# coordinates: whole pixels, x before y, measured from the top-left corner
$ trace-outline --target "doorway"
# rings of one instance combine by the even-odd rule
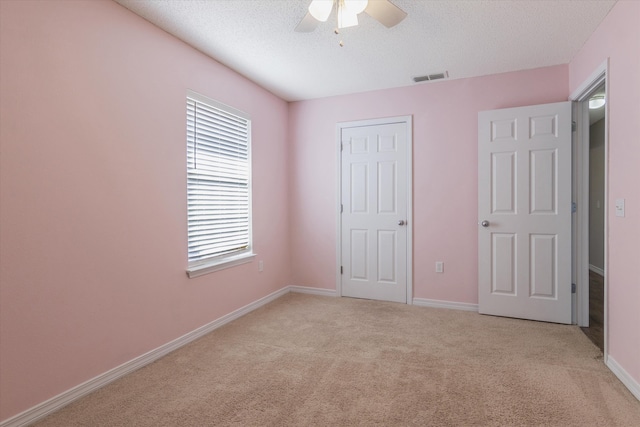
[[[608,204],[607,185],[608,128],[607,81],[608,62],[604,62],[594,72],[570,97],[574,104],[574,117],[576,121],[576,130],[574,134],[573,195],[574,209],[573,232],[573,275],[576,291],[574,302],[575,321],[583,331],[603,352],[605,364],[607,360],[607,264],[608,260],[607,247],[607,208]]]
[[[589,147],[588,152],[589,162],[588,185],[589,200],[588,223],[589,233],[588,237],[589,255],[589,321],[588,326],[582,328],[583,332],[604,352],[604,285],[605,281],[604,256],[605,214],[605,135],[606,123],[605,110],[606,88],[604,82],[596,89],[586,102],[589,110]],[[587,138],[583,139],[584,144]]]
[[[412,187],[411,156],[412,152],[411,117],[391,118],[338,124],[339,181],[338,254],[338,274],[337,287],[341,296],[409,303],[412,298],[412,241],[412,224],[411,215]]]

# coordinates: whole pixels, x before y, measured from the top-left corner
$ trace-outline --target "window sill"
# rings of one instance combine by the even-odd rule
[[[224,269],[247,263],[252,261],[256,254],[252,253],[244,253],[232,257],[228,257],[223,259],[213,260],[192,266],[188,267],[187,274],[189,278],[193,278],[218,271]]]

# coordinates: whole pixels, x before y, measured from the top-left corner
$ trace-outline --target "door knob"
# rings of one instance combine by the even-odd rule
[[[404,220],[400,220],[398,223],[398,225],[402,226],[405,225],[405,221]]]
[[[482,227],[488,227],[490,224],[490,222],[486,220],[483,220],[481,223]]]

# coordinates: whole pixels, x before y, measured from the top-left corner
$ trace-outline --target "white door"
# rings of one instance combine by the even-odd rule
[[[342,213],[340,218],[341,264],[340,284],[342,296],[401,302],[406,303],[410,286],[410,259],[409,255],[410,231],[408,202],[410,198],[410,121],[398,122],[387,123],[352,126],[340,125],[341,151],[341,195]]]
[[[571,102],[479,112],[479,199],[478,203],[479,235],[479,313],[561,323],[571,323]]]

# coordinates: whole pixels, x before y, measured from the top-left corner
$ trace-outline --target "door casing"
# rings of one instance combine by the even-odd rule
[[[574,321],[580,326],[588,326],[589,322],[589,210],[589,133],[588,100],[595,89],[604,82],[606,93],[609,89],[608,73],[609,63],[608,59],[595,69],[593,73],[570,95],[569,100],[575,101],[574,118],[576,125],[576,131],[574,135],[573,192],[573,200],[576,205],[573,228],[573,279],[576,286]],[[608,228],[608,150],[609,109],[608,95],[606,95],[605,112],[604,162],[605,173],[604,218],[605,225],[604,234],[604,332],[604,362],[607,363],[608,355]]]
[[[341,240],[342,242],[342,218],[341,214],[342,194],[342,170],[341,139],[342,129],[356,127],[381,125],[399,123],[404,123],[406,127],[407,141],[407,156],[405,177],[406,181],[407,195],[406,199],[407,209],[406,229],[407,233],[406,246],[406,286],[407,304],[412,304],[413,298],[413,254],[412,250],[413,246],[413,220],[412,216],[413,210],[412,171],[413,145],[412,128],[412,116],[399,116],[338,123],[336,127],[336,138],[337,178],[336,223],[337,227],[336,232],[336,294],[342,297],[342,274],[341,270],[342,260]]]

